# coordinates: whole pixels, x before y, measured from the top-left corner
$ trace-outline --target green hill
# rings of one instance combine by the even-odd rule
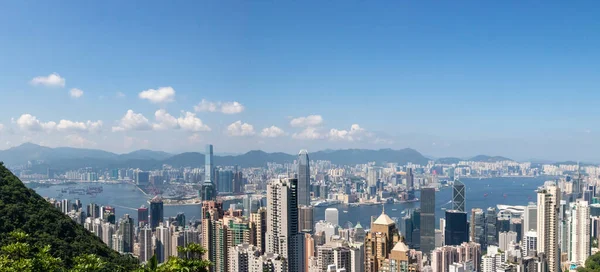
[[[62,259],[66,267],[71,267],[75,257],[84,254],[94,254],[107,262],[106,271],[130,271],[136,268],[137,260],[132,257],[124,256],[109,248],[96,236],[77,224],[68,217],[64,215],[31,189],[26,188],[20,180],[15,176],[0,162],[0,245],[6,245],[9,238],[8,233],[18,229],[29,235],[26,242],[33,246],[41,248],[47,245],[51,247],[51,255]]]

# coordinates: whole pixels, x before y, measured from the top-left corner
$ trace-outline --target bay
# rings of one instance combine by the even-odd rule
[[[535,190],[545,182],[548,178],[538,177],[503,177],[501,178],[475,179],[461,179],[466,189],[466,211],[470,213],[471,208],[480,208],[495,207],[499,204],[512,205],[525,205],[529,202],[536,202]],[[57,199],[67,198],[73,201],[77,198],[81,200],[84,206],[92,202],[102,205],[109,205],[116,208],[116,216],[120,219],[124,214],[128,214],[137,221],[137,213],[136,209],[143,205],[148,206],[148,197],[142,193],[133,184],[103,184],[103,192],[95,196],[85,195],[74,195],[64,194]],[[341,204],[326,207],[315,207],[314,214],[315,221],[324,220],[324,213],[326,208],[333,207],[339,209],[339,222],[344,226],[349,222],[354,225],[359,221],[364,228],[370,228],[371,216],[378,217],[382,211],[382,205],[352,206]],[[174,206],[164,206],[164,217],[174,217],[180,212],[185,213],[187,220],[200,219],[200,205],[176,205]],[[444,218],[445,209],[451,209],[452,191],[450,187],[443,187],[436,195],[436,226],[439,226],[439,218]],[[385,211],[390,217],[399,219],[404,215],[403,211],[420,207],[420,202],[404,203],[385,204]],[[35,188],[36,192],[42,196],[56,198],[61,194],[61,189],[75,186],[81,188],[89,184],[85,183],[76,185],[59,185]],[[223,207],[228,208],[228,202]]]

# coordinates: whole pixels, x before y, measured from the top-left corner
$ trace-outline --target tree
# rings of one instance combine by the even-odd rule
[[[5,245],[0,248],[0,271],[30,272],[31,271],[62,271],[62,261],[60,258],[54,257],[50,254],[50,246],[45,246],[41,248],[32,247],[29,243],[25,242],[29,235],[21,231],[14,231],[9,234],[9,244]]]
[[[170,256],[166,263],[156,266],[156,258],[154,257],[147,263],[145,267],[139,269],[138,272],[202,272],[209,271],[208,268],[213,264],[209,261],[203,260],[202,256],[207,251],[198,244],[190,244],[184,247],[178,247],[178,254],[183,257],[174,256]]]

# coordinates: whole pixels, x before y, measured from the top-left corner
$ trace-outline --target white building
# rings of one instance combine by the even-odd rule
[[[339,212],[337,208],[327,208],[325,211],[325,221],[328,222],[329,222],[337,226],[339,226]]]
[[[537,229],[542,230],[538,232],[537,252],[546,254],[548,266],[548,272],[560,272],[560,263],[558,243],[558,215],[560,199],[560,189],[555,185],[549,185],[538,191],[537,206]]]
[[[139,234],[140,254],[139,259],[141,263],[144,263],[151,259],[154,254],[152,230],[151,229],[147,224],[146,226],[141,229]]]
[[[158,263],[162,263],[166,261],[170,255],[171,247],[171,232],[170,228],[165,226],[161,222],[156,229],[156,252]]]
[[[535,252],[537,252],[537,232],[533,231],[530,231],[526,232],[523,238],[523,256],[529,256],[533,254]],[[536,255],[538,254],[534,254],[532,257]]]
[[[508,231],[510,232],[500,232],[499,235],[499,246],[501,250],[506,251],[511,243],[516,243],[517,241],[517,233],[513,231]]]
[[[584,265],[585,261],[589,256],[591,247],[590,240],[590,209],[587,201],[579,200],[571,204],[571,219],[570,221],[571,225],[570,229],[571,233],[570,239],[569,262],[582,266]]]
[[[254,259],[252,257],[260,255],[260,249],[256,246],[244,243],[236,246],[229,249],[229,268],[231,271],[244,272],[249,272],[252,266],[250,261]]]

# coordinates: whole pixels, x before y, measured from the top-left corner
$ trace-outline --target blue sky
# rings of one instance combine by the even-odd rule
[[[0,94],[0,150],[28,141],[49,146],[69,146],[98,148],[118,152],[147,148],[173,152],[202,150],[204,143],[214,143],[216,152],[243,152],[254,149],[295,152],[299,149],[319,150],[329,148],[414,148],[429,156],[470,156],[478,154],[504,155],[519,159],[539,158],[598,161],[600,61],[600,4],[595,1],[562,2],[488,1],[372,1],[178,1],[174,4],[161,1],[63,1],[59,4],[43,1],[0,2]]]

